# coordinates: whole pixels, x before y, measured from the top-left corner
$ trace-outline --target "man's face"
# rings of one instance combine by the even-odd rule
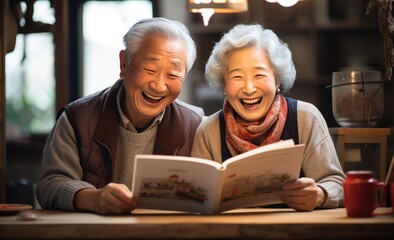
[[[120,54],[121,75],[124,77],[124,83],[126,94],[124,101],[126,110],[126,115],[131,121],[135,127],[140,128],[144,127],[154,118],[158,115],[171,103],[177,98],[180,93],[186,74],[186,48],[184,42],[178,39],[170,39],[155,36],[146,38],[139,52],[133,56],[133,60],[128,64],[123,50]]]

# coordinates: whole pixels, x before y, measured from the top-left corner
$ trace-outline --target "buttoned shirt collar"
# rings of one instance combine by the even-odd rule
[[[121,126],[127,130],[133,132],[138,132],[135,127],[131,122],[126,116],[123,111],[121,105],[121,101],[123,98],[125,94],[124,86],[122,86],[121,88],[120,86],[117,96],[117,104],[118,110],[121,120]],[[155,117],[155,118],[148,127],[143,130],[144,131],[146,131],[150,129],[156,125],[160,123],[164,115],[165,111],[165,108],[159,115]]]

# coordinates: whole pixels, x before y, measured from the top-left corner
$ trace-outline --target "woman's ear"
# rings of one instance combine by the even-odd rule
[[[121,79],[124,79],[126,74],[127,64],[127,62],[125,50],[121,50],[119,53],[120,70],[120,74],[119,75]]]
[[[280,89],[281,81],[280,83],[277,79],[275,82],[275,87],[276,89]]]

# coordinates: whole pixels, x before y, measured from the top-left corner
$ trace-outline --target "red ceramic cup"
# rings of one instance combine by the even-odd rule
[[[391,180],[389,184],[390,184],[390,196],[391,204],[393,212],[394,215],[394,172],[391,176]]]
[[[350,171],[346,173],[346,179],[343,184],[344,190],[344,201],[347,214],[348,217],[372,217],[375,209],[379,206],[378,201],[378,190],[381,189],[384,191],[384,183],[378,182],[375,177],[374,172],[370,171]]]

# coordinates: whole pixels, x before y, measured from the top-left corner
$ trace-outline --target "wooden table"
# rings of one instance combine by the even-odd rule
[[[175,212],[169,212],[149,210],[137,210],[132,214],[124,216],[106,216],[87,213],[78,213],[42,210],[30,210],[38,216],[36,221],[19,221],[17,215],[9,216],[0,216],[0,239],[31,239],[35,238],[44,239],[115,239],[123,238],[144,239],[157,239],[161,238],[180,239],[244,239],[248,238],[269,239],[374,239],[393,239],[394,233],[394,217],[391,208],[380,208],[376,211],[382,214],[369,218],[347,218],[345,208],[325,210],[316,210],[312,212],[296,212],[292,209],[256,208],[250,208],[231,211],[216,215],[197,215]]]
[[[336,146],[338,154],[338,157],[344,171],[347,171],[346,166],[346,145],[352,143],[363,143],[367,144],[370,143],[379,145],[379,162],[378,160],[379,168],[379,173],[378,177],[380,181],[384,181],[387,171],[386,167],[387,155],[387,138],[391,132],[391,128],[329,128],[330,134]]]

